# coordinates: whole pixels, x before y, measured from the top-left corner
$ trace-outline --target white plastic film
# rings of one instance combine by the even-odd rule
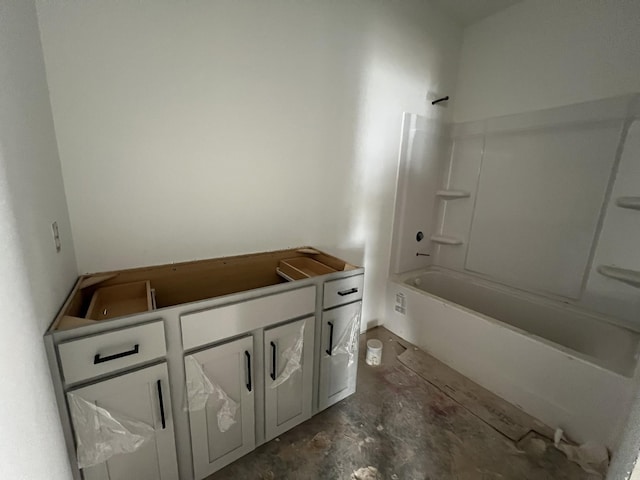
[[[360,315],[358,311],[353,317],[348,327],[343,331],[341,335],[334,344],[332,351],[332,355],[341,354],[345,354],[349,357],[347,366],[351,366],[356,360],[360,329]]]
[[[560,442],[556,447],[566,455],[569,460],[579,465],[585,472],[597,475],[600,479],[605,477],[609,465],[609,455],[607,449],[604,445],[598,444],[594,442],[588,442],[578,446],[574,446],[564,442]]]
[[[211,396],[221,404],[217,412],[217,417],[218,429],[223,433],[227,431],[236,422],[235,418],[238,410],[238,403],[231,399],[221,387],[207,377],[197,360],[192,355],[185,357],[187,404],[188,411],[192,412],[204,409],[208,401]]]
[[[227,431],[232,425],[236,423],[235,419],[238,408],[238,404],[227,395],[217,384],[213,383],[214,390],[213,397],[222,402],[220,408],[218,409],[217,416],[218,429],[223,433]]]
[[[68,396],[71,416],[75,430],[77,445],[77,459],[79,468],[85,468],[101,464],[115,455],[135,452],[154,436],[154,428],[142,422],[130,419],[114,412],[110,412],[90,402],[75,394],[69,392]]]
[[[191,412],[201,410],[205,407],[210,395],[214,393],[214,388],[212,383],[204,373],[201,367],[197,361],[193,356],[185,356],[186,388],[187,400],[185,409]]]
[[[293,344],[282,352],[280,356],[280,362],[285,361],[285,366],[282,372],[269,387],[271,388],[276,388],[281,385],[289,379],[291,375],[302,368],[301,361],[304,343],[304,329],[305,325],[303,324]]]

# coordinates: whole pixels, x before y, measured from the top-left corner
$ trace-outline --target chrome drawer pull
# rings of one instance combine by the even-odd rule
[[[135,344],[132,350],[127,351],[108,356],[102,358],[98,352],[94,358],[94,364],[98,364],[125,357],[127,356],[134,355],[139,353],[139,344]]]

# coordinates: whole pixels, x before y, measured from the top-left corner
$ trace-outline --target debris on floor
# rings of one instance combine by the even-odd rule
[[[555,431],[553,439],[554,439],[554,444],[557,448],[564,436],[564,433],[562,429],[561,428],[557,428]]]
[[[555,430],[554,439],[554,446],[565,454],[569,460],[580,465],[582,469],[589,473],[596,474],[603,478],[606,474],[609,464],[609,453],[606,446],[592,442],[588,442],[578,446],[570,444],[564,436],[564,431],[559,428]]]
[[[560,442],[557,448],[565,454],[569,460],[579,465],[586,472],[600,475],[603,479],[608,468],[609,462],[609,457],[607,449],[603,445],[590,442],[577,446],[571,445],[565,442]]]
[[[533,457],[542,457],[546,452],[550,444],[548,440],[542,437],[534,432],[530,432],[518,442],[517,442],[516,446],[518,450],[524,453]]]
[[[382,480],[377,469],[375,467],[369,466],[368,467],[364,467],[357,470],[353,472],[351,476],[351,480]]]

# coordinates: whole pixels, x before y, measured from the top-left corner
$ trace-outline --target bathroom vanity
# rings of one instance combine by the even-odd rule
[[[356,391],[357,339],[359,333],[364,269],[312,248],[304,248],[118,271],[81,276],[44,338],[66,441],[75,479],[202,479]],[[95,419],[72,416],[74,397],[117,418],[131,419],[151,427],[152,438],[133,452],[115,455],[96,465],[78,468],[76,450],[78,440],[91,451],[96,438],[82,437],[83,425]],[[192,408],[192,395],[200,393],[184,368],[191,361],[216,393],[205,396],[204,408]]]

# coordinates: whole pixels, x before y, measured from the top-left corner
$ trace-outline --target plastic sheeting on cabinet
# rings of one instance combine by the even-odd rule
[[[231,399],[221,387],[207,377],[197,360],[192,356],[185,356],[186,383],[186,392],[187,396],[186,409],[191,412],[204,409],[211,395],[222,403],[217,412],[217,420],[218,428],[222,434],[225,432],[234,424],[238,408],[238,403]]]
[[[154,428],[147,424],[107,410],[92,403],[73,393],[68,393],[69,404],[77,441],[77,459],[79,468],[85,468],[101,464],[115,455],[134,452],[140,448],[154,436]]]
[[[332,351],[332,355],[341,354],[347,354],[349,358],[347,366],[351,366],[355,361],[356,352],[358,347],[360,328],[360,311],[358,311],[351,320],[349,327],[345,329],[333,347]]]

